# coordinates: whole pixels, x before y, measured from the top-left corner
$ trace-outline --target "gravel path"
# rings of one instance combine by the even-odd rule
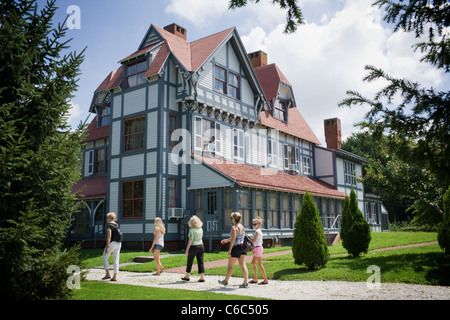
[[[114,285],[115,283],[173,289],[181,289],[248,296],[281,300],[450,300],[450,287],[416,285],[392,283],[381,283],[379,288],[368,288],[367,283],[363,282],[319,281],[285,281],[269,280],[269,285],[249,284],[248,288],[239,288],[243,278],[231,278],[227,287],[217,283],[224,276],[205,276],[206,280],[204,283],[197,283],[199,276],[193,276],[189,282],[181,281],[183,274],[163,272],[161,276],[154,276],[150,273],[120,272],[117,282],[105,281]],[[104,275],[104,271],[99,269],[90,269],[86,280],[100,280]]]
[[[227,286],[220,285],[217,280],[223,280],[224,276],[205,275],[206,280],[203,284],[197,282],[199,276],[193,276],[189,282],[181,280],[185,270],[185,266],[166,270],[159,276],[153,276],[152,273],[120,272],[117,282],[105,281],[113,284],[124,284],[171,289],[181,289],[247,296],[283,300],[450,300],[450,287],[441,286],[415,285],[399,283],[380,283],[378,287],[362,282],[326,281],[289,281],[269,280],[269,285],[249,284],[248,288],[238,288],[243,281],[243,278],[231,278]],[[103,269],[95,268],[88,271],[87,280],[100,281],[105,274]],[[205,262],[205,269],[226,265],[228,259]],[[264,254],[264,257],[287,254],[292,251],[283,251]],[[405,246],[401,247],[423,246],[437,243],[431,242]],[[372,251],[391,250],[398,249],[398,247],[374,250]],[[198,265],[194,264],[192,270],[196,271]],[[247,262],[251,262],[251,256],[248,256]],[[237,264],[234,268],[240,268]]]

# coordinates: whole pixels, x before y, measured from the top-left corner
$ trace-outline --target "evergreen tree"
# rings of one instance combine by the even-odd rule
[[[293,243],[293,253],[296,264],[300,265],[305,264],[308,269],[319,269],[325,266],[329,257],[329,253],[322,224],[320,218],[319,211],[315,205],[312,195],[306,192],[303,198],[303,204],[295,224]]]
[[[443,204],[444,210],[443,221],[439,228],[438,233],[438,240],[439,244],[445,251],[445,255],[450,255],[450,185],[449,187],[444,195]]]
[[[359,210],[356,197],[356,194],[352,188],[350,195],[350,199],[347,195],[345,202],[345,206],[343,211],[341,229],[341,238],[343,243],[343,247],[347,250],[350,255],[357,258],[362,253],[367,252],[371,238],[371,234],[370,227],[364,218],[362,212]]]
[[[49,1],[39,10],[36,0],[8,1],[1,0],[0,5],[0,92],[0,277],[1,296],[16,299],[56,299],[70,297],[70,292],[66,285],[69,275],[66,271],[70,265],[79,265],[78,250],[62,251],[63,242],[67,234],[69,219],[74,207],[74,197],[71,193],[71,187],[80,177],[81,144],[84,130],[71,131],[67,124],[69,101],[77,87],[77,79],[83,54],[70,53],[62,55],[67,48],[68,41],[63,41],[66,29],[63,25],[53,26],[52,20],[56,10],[55,1]]]

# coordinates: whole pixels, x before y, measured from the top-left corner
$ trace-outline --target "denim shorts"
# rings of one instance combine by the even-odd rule
[[[164,247],[160,245],[156,244],[155,244],[153,248],[155,250],[157,250],[162,251]]]

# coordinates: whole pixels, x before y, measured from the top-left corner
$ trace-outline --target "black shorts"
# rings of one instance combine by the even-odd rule
[[[231,257],[236,258],[240,258],[242,254],[243,255],[247,255],[247,253],[243,253],[242,250],[242,246],[240,245],[237,245],[233,246],[233,247],[231,251]]]

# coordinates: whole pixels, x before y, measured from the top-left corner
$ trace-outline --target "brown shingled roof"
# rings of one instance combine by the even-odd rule
[[[228,177],[242,186],[260,188],[287,192],[302,193],[309,192],[316,196],[344,199],[346,195],[331,185],[326,183],[319,179],[298,175],[292,175],[281,171],[277,171],[244,164],[224,161],[220,161],[216,159],[206,158],[200,158],[204,163]]]
[[[272,110],[263,110],[260,114],[260,123],[265,126],[272,128],[310,142],[320,145],[319,141],[297,108],[294,107],[289,109],[289,116],[288,123],[274,118],[272,115]],[[255,68],[255,73],[260,83],[268,101],[270,101],[277,98],[280,84],[281,82],[289,86],[291,86],[288,80],[275,64],[271,64]]]
[[[98,177],[92,177],[83,179],[79,181],[71,187],[72,194],[79,192],[78,198],[88,199],[106,197],[107,195],[107,176],[100,176]]]

